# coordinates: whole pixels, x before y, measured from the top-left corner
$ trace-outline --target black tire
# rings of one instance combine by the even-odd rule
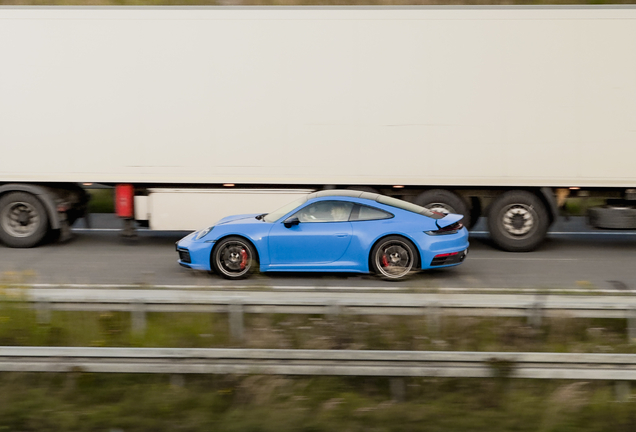
[[[612,206],[606,206],[604,207],[594,207],[588,209],[588,221],[591,226],[603,229],[636,229],[636,208],[625,206],[618,207]]]
[[[5,195],[0,198],[0,241],[10,247],[17,248],[27,248],[35,246],[43,240],[49,229],[48,216],[45,208],[41,201],[33,195],[25,192],[13,192]]]
[[[218,242],[213,249],[211,255],[211,266],[216,273],[227,279],[234,280],[243,279],[248,277],[257,270],[258,264],[256,251],[251,243],[242,237],[233,236],[222,239]]]
[[[403,280],[419,270],[419,254],[414,244],[409,240],[401,236],[394,235],[386,237],[378,241],[372,249],[369,259],[371,268],[374,273],[383,279],[393,281],[398,281]]]
[[[539,197],[527,191],[510,191],[501,195],[490,205],[488,213],[488,226],[491,237],[498,247],[504,250],[514,252],[528,252],[537,248],[545,238],[550,222],[546,207]]]
[[[471,214],[465,201],[459,196],[451,191],[440,189],[434,189],[423,192],[415,198],[414,203],[430,210],[437,211],[443,213],[449,213],[460,214],[465,217],[462,221],[463,225],[467,227],[471,226]]]

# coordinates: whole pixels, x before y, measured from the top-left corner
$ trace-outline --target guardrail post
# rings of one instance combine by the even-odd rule
[[[631,394],[631,387],[629,381],[615,381],[615,393],[617,402],[627,402]]]
[[[542,324],[543,306],[543,302],[537,301],[530,305],[528,309],[528,317],[527,321],[529,325],[535,328],[539,328]]]
[[[632,344],[636,342],[636,308],[632,308],[627,311],[628,337],[628,343]]]
[[[437,303],[432,303],[427,306],[426,305],[427,322],[427,326],[430,334],[437,336],[440,334],[441,328],[441,309]]]
[[[244,331],[244,314],[243,305],[240,300],[234,300],[229,306],[229,319],[230,335],[232,339],[236,341],[240,341],[243,339]]]
[[[131,312],[132,318],[132,332],[136,334],[144,333],[146,328],[146,316],[145,305],[143,300],[136,300],[134,304]]]
[[[181,374],[171,374],[170,377],[170,386],[173,387],[183,388],[185,385],[185,379],[183,375]]]
[[[332,320],[337,318],[341,315],[343,314],[343,307],[336,301],[330,301],[326,307],[326,315]]]
[[[51,321],[51,311],[50,307],[49,302],[45,301],[36,301],[36,319],[38,324],[49,324]]]
[[[401,402],[405,401],[406,397],[406,387],[404,378],[400,377],[395,377],[390,379],[390,389],[392,400],[397,402]]]

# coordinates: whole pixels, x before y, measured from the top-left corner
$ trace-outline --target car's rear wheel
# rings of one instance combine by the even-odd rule
[[[372,270],[383,279],[395,281],[402,280],[412,274],[417,268],[419,257],[417,250],[414,244],[406,238],[399,236],[389,236],[379,241],[373,248],[371,252],[370,259]]]
[[[229,237],[220,241],[212,251],[211,262],[213,268],[216,273],[227,279],[233,280],[242,279],[247,277],[254,272],[257,266],[256,253],[250,242],[240,237]]]

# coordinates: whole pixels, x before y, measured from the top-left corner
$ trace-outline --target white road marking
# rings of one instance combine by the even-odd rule
[[[474,256],[466,259],[475,260],[486,260],[509,261],[580,261],[580,259],[572,258],[539,258],[525,257],[521,258],[507,257],[475,257]]]
[[[616,231],[606,232],[595,231],[583,232],[578,231],[576,232],[560,232],[547,232],[548,236],[551,235],[599,235],[622,236],[636,236],[636,232],[631,231],[627,232]],[[72,228],[71,230],[74,232],[119,232],[122,230],[118,228]],[[469,234],[485,235],[490,234],[486,231],[469,231]],[[137,228],[137,231],[144,232],[152,232],[153,230],[146,228]]]
[[[636,232],[631,231],[629,232],[612,231],[610,232],[592,231],[580,232],[581,231],[573,232],[564,232],[560,231],[558,232],[547,232],[548,236],[551,235],[619,235],[617,236],[624,235],[632,236],[636,235]],[[469,231],[469,234],[490,234],[486,231]]]
[[[626,294],[634,291],[629,289],[560,288],[556,287],[551,289],[543,288],[518,288],[506,287],[498,288],[490,287],[472,288],[450,287],[439,288],[433,287],[389,287],[381,286],[375,287],[321,286],[248,286],[244,285],[238,286],[192,285],[147,285],[97,284],[11,284],[5,285],[6,288],[37,289],[88,289],[137,290],[189,290],[246,291],[255,290],[260,291],[264,290],[281,291],[363,291],[402,291],[406,293],[431,292],[468,292],[483,293],[504,291],[510,293],[518,292],[523,293],[535,293],[548,294],[551,290],[558,293],[595,294],[599,293],[616,294]]]
[[[123,230],[116,228],[72,228],[73,233],[74,232],[119,232]],[[144,228],[139,229],[138,227],[137,231],[151,231],[150,229]]]

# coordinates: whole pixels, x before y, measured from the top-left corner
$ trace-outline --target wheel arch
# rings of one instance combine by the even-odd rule
[[[549,225],[556,221],[558,214],[558,207],[555,195],[553,189],[549,187],[543,187],[539,189],[537,194],[539,198],[543,201],[545,206],[548,211],[549,221]]]
[[[41,201],[47,213],[49,224],[51,229],[60,229],[61,225],[61,221],[54,201],[54,192],[47,188],[39,185],[16,183],[12,183],[8,184],[0,185],[0,198],[6,194],[14,192],[23,192],[31,194]]]

